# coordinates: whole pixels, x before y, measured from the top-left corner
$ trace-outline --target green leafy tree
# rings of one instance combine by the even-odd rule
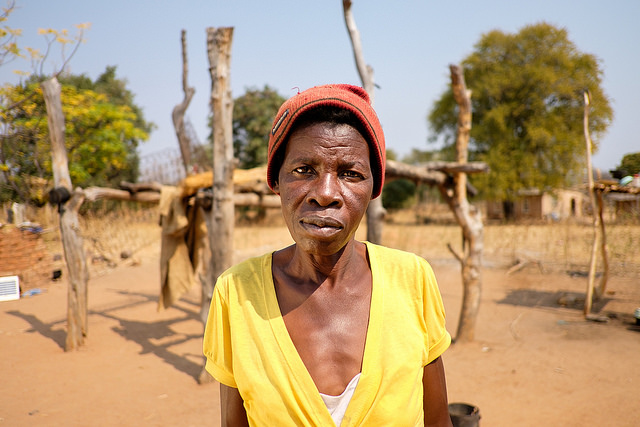
[[[392,149],[386,149],[386,157],[388,160],[392,160],[396,161],[398,158],[398,154]]]
[[[396,179],[384,184],[382,195],[383,206],[388,209],[391,210],[401,209],[409,206],[415,202],[416,186],[412,181],[404,179]]]
[[[133,98],[121,80],[115,79],[114,70],[109,69],[94,82],[84,76],[62,76],[62,104],[65,117],[65,140],[68,153],[70,175],[74,186],[115,186],[122,180],[135,181],[138,173],[138,157],[136,149],[140,141],[146,140],[153,124],[146,122],[139,108],[132,103]],[[37,77],[32,76],[25,84],[3,87],[0,92],[3,104],[14,107],[0,110],[0,171],[2,175],[0,197],[4,200],[16,198],[38,204],[43,202],[42,188],[33,189],[34,178],[40,178],[36,182],[50,181],[52,177],[51,156],[46,109]],[[114,77],[106,79],[114,84],[106,87],[121,86],[121,95],[129,94],[129,98],[123,96],[109,95],[102,84],[105,75]]]
[[[510,200],[516,196],[518,190],[530,188],[547,189],[571,184],[584,175],[584,137],[583,133],[584,91],[589,90],[591,98],[589,127],[595,150],[599,139],[611,122],[613,113],[607,96],[601,86],[602,71],[598,59],[593,55],[580,52],[568,38],[567,31],[545,23],[523,27],[516,35],[496,30],[483,35],[471,54],[462,61],[467,86],[472,92],[473,119],[470,144],[470,160],[483,161],[489,165],[490,173],[474,176],[474,182],[487,198]],[[435,103],[428,117],[430,127],[436,134],[431,141],[441,138],[448,148],[455,143],[457,119],[457,107],[449,87]]]
[[[267,147],[269,135],[273,121],[278,109],[285,99],[266,84],[262,90],[254,88],[246,90],[245,94],[234,100],[233,121],[233,133],[234,155],[239,161],[239,167],[244,169],[256,167],[267,162]]]
[[[640,174],[640,152],[632,153],[624,155],[622,159],[620,164],[617,169],[621,171],[625,171],[627,175]]]

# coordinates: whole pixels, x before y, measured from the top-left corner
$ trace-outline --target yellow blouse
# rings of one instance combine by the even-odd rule
[[[205,331],[203,347],[207,359],[206,368],[219,382],[238,389],[243,399],[249,422],[253,426],[333,426],[331,416],[288,333],[277,302],[271,268],[272,254],[266,254],[234,266],[218,278]],[[423,426],[422,381],[423,367],[441,355],[450,346],[451,338],[445,327],[445,313],[437,283],[430,265],[423,259],[413,254],[366,243],[373,279],[370,313],[361,376],[342,422],[341,426]]]

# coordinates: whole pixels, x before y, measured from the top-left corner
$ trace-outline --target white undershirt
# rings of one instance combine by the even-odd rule
[[[327,395],[320,393],[323,400],[329,411],[336,426],[340,426],[348,405],[353,396],[356,387],[362,373],[358,373],[349,383],[341,395],[337,396]]]

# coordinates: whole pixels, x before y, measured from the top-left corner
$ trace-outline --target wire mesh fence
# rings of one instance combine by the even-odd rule
[[[144,155],[140,157],[140,174],[138,182],[157,182],[166,185],[175,185],[187,176],[179,148],[168,148],[157,152]],[[189,173],[198,173],[211,170],[212,163],[208,154],[204,146],[198,144],[193,146],[191,152],[192,164]]]

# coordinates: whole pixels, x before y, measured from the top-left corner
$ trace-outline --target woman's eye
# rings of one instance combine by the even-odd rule
[[[294,172],[302,174],[311,172],[310,171],[310,168],[307,166],[301,166],[294,169]]]
[[[344,171],[343,174],[344,176],[352,178],[357,178],[361,177],[361,174],[357,172],[349,170],[348,171]]]

